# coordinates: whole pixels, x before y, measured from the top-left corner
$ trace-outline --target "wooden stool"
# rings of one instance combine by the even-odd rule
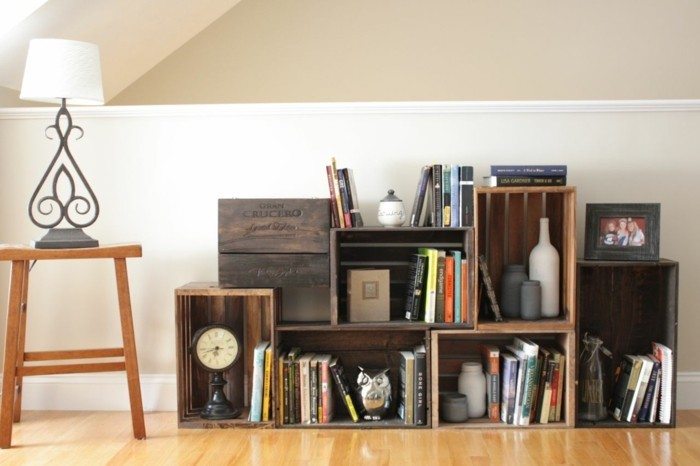
[[[36,249],[25,246],[0,245],[0,261],[12,261],[6,330],[2,392],[0,408],[0,448],[11,447],[12,423],[19,422],[21,413],[22,379],[25,376],[57,374],[119,371],[126,370],[134,438],[141,439],[146,438],[140,386],[126,263],[126,258],[142,256],[141,246],[137,244],[78,249]],[[113,259],[115,264],[117,289],[123,342],[123,348],[94,349],[55,351],[25,352],[25,338],[30,261],[64,259]],[[57,365],[24,366],[24,361],[51,361],[75,359],[102,358],[107,357],[123,357],[125,361],[115,362],[87,363]]]

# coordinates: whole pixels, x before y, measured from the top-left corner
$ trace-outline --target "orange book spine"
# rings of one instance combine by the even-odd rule
[[[445,260],[445,323],[454,323],[454,289],[455,285],[454,280],[454,272],[455,262],[453,257],[447,256]]]

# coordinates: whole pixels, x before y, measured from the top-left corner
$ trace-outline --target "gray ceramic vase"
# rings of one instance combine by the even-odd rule
[[[528,279],[524,265],[513,264],[505,266],[504,272],[501,279],[501,295],[500,304],[502,313],[505,317],[514,318],[520,317],[521,311],[521,284]]]
[[[541,290],[540,282],[535,280],[527,280],[522,283],[521,290],[521,318],[525,320],[537,320],[542,317],[541,300],[542,293]]]

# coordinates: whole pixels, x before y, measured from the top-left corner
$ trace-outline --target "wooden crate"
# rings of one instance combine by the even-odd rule
[[[431,373],[432,401],[432,424],[434,428],[557,428],[574,426],[575,406],[575,334],[571,330],[563,333],[542,331],[535,333],[526,331],[509,334],[459,330],[433,330],[431,340],[432,368]],[[562,421],[544,424],[534,423],[528,427],[490,421],[487,416],[476,419],[470,419],[463,423],[450,423],[441,420],[439,414],[439,392],[457,391],[457,382],[463,361],[481,361],[478,344],[492,344],[501,347],[511,343],[514,336],[526,337],[540,344],[556,347],[566,355],[564,382],[565,389],[562,410]]]
[[[587,332],[600,337],[605,345],[613,354],[612,360],[603,357],[605,372],[605,399],[609,399],[613,391],[614,370],[625,354],[651,354],[651,341],[663,343],[673,351],[674,371],[672,375],[673,383],[671,424],[631,423],[617,421],[612,418],[600,422],[578,421],[576,426],[597,427],[675,427],[676,417],[676,385],[678,306],[678,262],[663,259],[657,262],[599,261],[578,261],[578,306],[577,333],[580,339]]]
[[[482,319],[477,321],[477,328],[487,331],[496,331],[528,328],[535,332],[539,328],[562,331],[573,330],[575,324],[576,226],[575,208],[576,204],[576,187],[566,186],[562,187],[482,187],[476,188],[475,210],[476,245],[477,255],[482,254],[486,256],[496,295],[500,296],[501,278],[504,266],[508,264],[528,264],[530,253],[539,240],[539,218],[547,216],[550,224],[550,239],[560,256],[560,302],[561,312],[558,318],[540,320],[535,322],[524,322],[519,319],[510,319],[506,322],[496,323]]]
[[[371,228],[331,229],[330,287],[331,301],[331,324],[348,324],[347,301],[347,273],[349,269],[373,268],[378,269],[390,269],[390,323],[406,323],[404,309],[409,261],[411,255],[416,253],[419,247],[426,247],[447,250],[453,249],[462,251],[473,250],[473,241],[469,241],[473,231],[472,227],[453,228],[400,227],[394,228],[375,227]],[[477,303],[471,294],[468,309],[471,314],[473,323]],[[433,327],[454,326],[468,327],[466,324],[453,324],[429,324]],[[472,290],[476,284],[476,277],[473,273]],[[387,323],[375,323],[380,326]],[[475,267],[472,262],[468,267]]]
[[[280,311],[279,291],[275,289],[223,289],[212,283],[191,283],[175,290],[177,335],[176,340],[178,408],[178,427],[185,428],[262,427],[274,427],[274,413],[270,422],[252,423],[247,420],[252,385],[253,349],[259,341],[268,340],[275,348],[274,322]],[[243,413],[237,419],[216,421],[202,419],[199,414],[209,395],[209,374],[194,363],[189,350],[193,334],[199,329],[211,323],[223,323],[232,327],[241,340],[243,347],[242,356],[236,364],[224,374],[227,383],[224,389],[227,397],[235,407],[243,408]],[[273,388],[275,376],[273,371]]]
[[[330,217],[330,199],[220,199],[218,216],[219,258],[219,283],[225,287],[327,287],[329,282],[328,262]]]

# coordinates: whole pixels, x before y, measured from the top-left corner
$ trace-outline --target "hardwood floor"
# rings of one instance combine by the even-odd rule
[[[416,431],[412,430],[203,430],[177,429],[175,413],[150,413],[146,415],[147,440],[132,439],[130,416],[127,412],[24,412],[22,422],[13,428],[13,448],[0,451],[0,462],[3,466],[19,464],[64,464],[68,465],[129,464],[264,464],[287,465],[396,464],[446,465],[459,464],[579,464],[589,466],[621,464],[700,464],[700,411],[679,411],[677,429],[533,429]]]

